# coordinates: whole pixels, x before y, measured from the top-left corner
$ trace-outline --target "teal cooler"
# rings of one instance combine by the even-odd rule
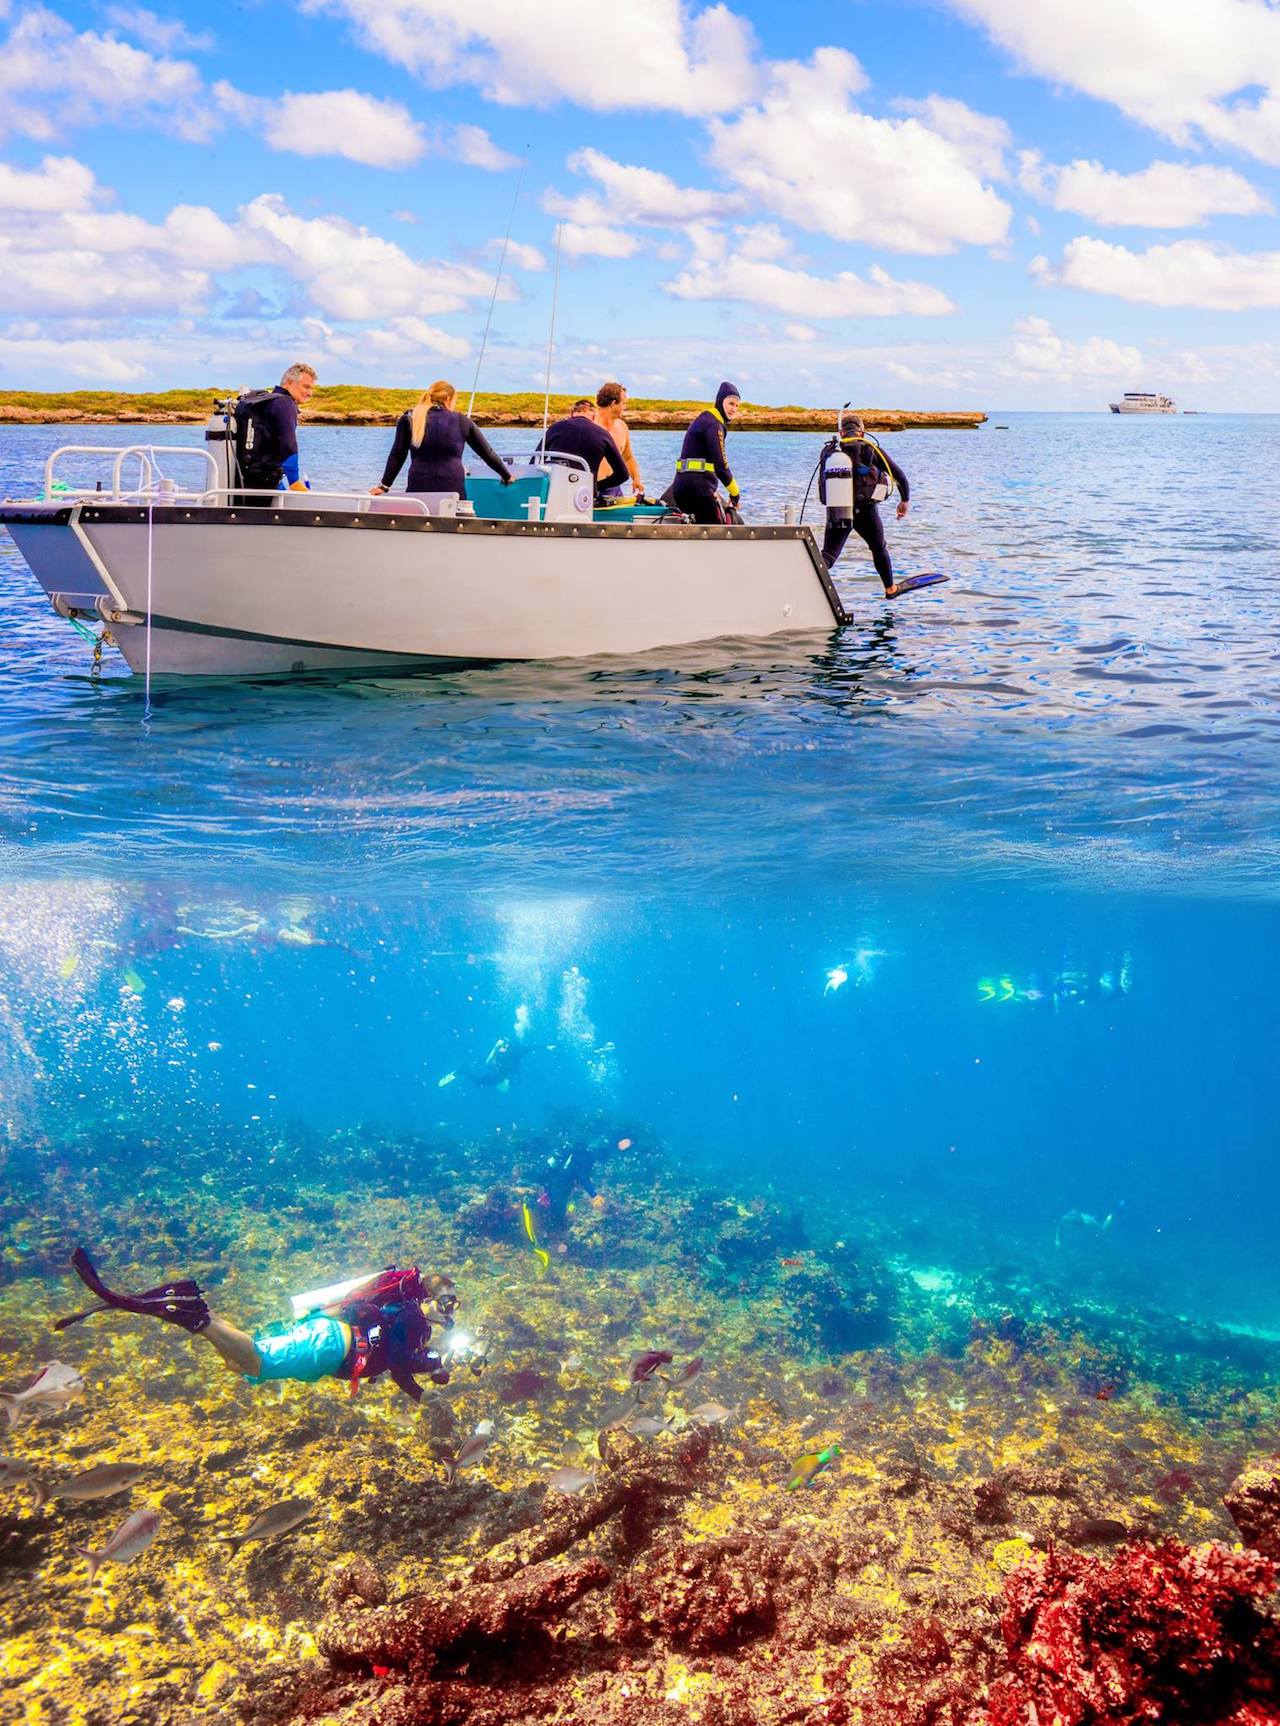
[[[539,516],[545,511],[550,482],[546,471],[531,475],[518,475],[510,485],[504,485],[498,477],[489,475],[468,475],[466,479],[466,496],[473,504],[478,517],[493,520],[512,521],[528,519],[528,500],[536,497],[540,504]]]
[[[639,521],[660,521],[670,513],[664,504],[647,502],[637,505],[628,501],[595,507],[593,518],[596,523],[627,523]]]

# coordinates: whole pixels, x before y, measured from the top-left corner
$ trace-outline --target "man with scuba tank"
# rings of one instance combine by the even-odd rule
[[[299,362],[288,367],[274,390],[254,392],[241,396],[235,404],[235,451],[240,483],[251,493],[275,491],[287,482],[289,489],[307,489],[300,475],[297,430],[299,409],[312,396],[318,376],[311,365]],[[242,505],[270,505],[270,498],[247,496],[238,500]]]
[[[878,506],[890,496],[895,483],[901,496],[895,516],[901,521],[908,514],[910,489],[906,474],[866,431],[863,420],[854,414],[846,419],[842,412],[835,437],[824,446],[820,460],[820,499],[826,506],[827,521],[822,553],[828,569],[835,565],[851,532],[856,532],[868,546],[887,598],[900,592],[895,582]]]
[[[353,1397],[363,1383],[387,1373],[397,1387],[416,1402],[424,1395],[415,1373],[441,1385],[449,1383],[450,1369],[469,1353],[469,1347],[439,1350],[429,1347],[433,1325],[450,1330],[458,1299],[450,1277],[394,1267],[292,1298],[294,1322],[249,1335],[212,1313],[196,1282],[184,1278],[133,1296],[109,1289],[82,1246],[72,1256],[72,1268],[100,1304],[56,1321],[58,1331],[105,1310],[122,1311],[171,1323],[210,1343],[227,1366],[253,1384],[281,1380],[309,1382],[332,1376],[348,1383]],[[483,1358],[471,1356],[472,1371],[479,1371]]]
[[[735,511],[740,497],[740,490],[727,461],[725,442],[726,433],[740,406],[740,391],[731,382],[721,382],[714,406],[703,411],[693,420],[685,434],[670,496],[675,508],[697,522],[712,525],[723,524],[731,518],[719,499],[717,485],[723,485],[728,495],[730,509]]]

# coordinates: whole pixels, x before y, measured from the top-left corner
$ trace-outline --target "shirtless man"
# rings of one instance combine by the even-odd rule
[[[637,501],[644,498],[644,487],[634,452],[629,428],[622,416],[627,401],[627,392],[621,384],[611,381],[601,385],[596,398],[599,423],[608,430],[625,462],[633,485]],[[605,495],[615,499],[622,494],[620,487],[606,491]]]

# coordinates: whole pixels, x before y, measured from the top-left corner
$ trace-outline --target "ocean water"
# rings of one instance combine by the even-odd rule
[[[855,540],[837,575],[855,622],[839,636],[722,643],[639,659],[327,682],[157,686],[152,714],[119,663],[91,679],[87,646],[46,607],[10,542],[0,536],[0,1128],[14,1156],[36,1145],[54,1170],[91,1154],[96,1134],[140,1147],[119,1178],[144,1185],[170,1147],[202,1145],[229,1167],[296,1132],[430,1135],[459,1146],[528,1142],[567,1117],[608,1121],[693,1176],[791,1199],[835,1229],[868,1217],[913,1272],[986,1278],[1045,1305],[1079,1292],[1205,1321],[1280,1331],[1275,1091],[1280,590],[1279,418],[1126,419],[1008,414],[977,433],[910,433],[890,443],[914,484],[912,516],[889,531],[899,568],[949,571],[948,586],[886,605]],[[802,498],[820,438],[734,434],[732,448],[750,519]],[[0,429],[0,495],[33,492],[47,451],[62,441],[189,442],[187,429]],[[319,487],[371,483],[388,440],[382,430],[308,430],[303,462]],[[646,475],[665,478],[675,440],[645,433],[636,440]],[[500,1038],[516,1051],[505,1086],[486,1062]],[[358,1174],[376,1194],[378,1157]]]

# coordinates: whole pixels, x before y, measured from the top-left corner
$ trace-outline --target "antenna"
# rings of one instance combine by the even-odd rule
[[[558,298],[558,287],[560,267],[562,225],[558,223],[556,233],[556,248],[552,304],[547,356],[542,445],[544,449],[549,420],[549,405],[552,361]]]
[[[529,146],[526,145],[525,155],[521,163],[515,191],[504,236],[475,371],[467,412],[470,417],[474,407],[479,378],[501,282],[513,224],[528,161]]]

